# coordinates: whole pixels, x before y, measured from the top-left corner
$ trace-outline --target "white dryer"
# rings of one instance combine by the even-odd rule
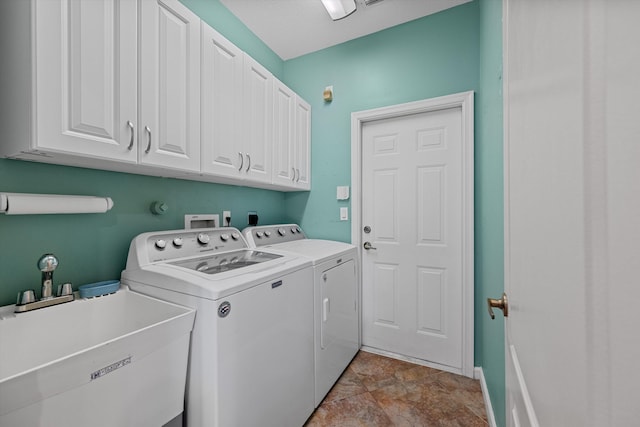
[[[126,269],[122,273],[122,282],[137,292],[197,309],[190,348],[186,396],[186,426],[198,427],[261,426],[284,427],[300,427],[314,410],[313,363],[313,316],[310,309],[313,299],[313,281],[311,264],[308,259],[271,251],[250,249],[239,231],[232,227],[194,230],[179,230],[145,233],[138,236],[131,243]]]
[[[297,224],[282,224],[280,225],[258,226],[244,228],[243,233],[250,246],[276,253],[307,257],[313,264],[314,286],[315,403],[316,408],[338,379],[360,348],[360,319],[357,253],[356,246],[341,242],[308,238]]]

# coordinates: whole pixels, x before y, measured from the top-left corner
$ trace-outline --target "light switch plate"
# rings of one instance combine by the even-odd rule
[[[341,207],[340,210],[340,220],[343,221],[347,221],[348,219],[348,207]]]

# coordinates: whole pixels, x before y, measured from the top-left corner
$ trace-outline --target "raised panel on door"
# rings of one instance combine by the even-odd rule
[[[139,163],[180,170],[196,172],[200,170],[200,19],[177,0],[146,0],[141,2],[140,79],[141,89],[139,135]]]
[[[294,144],[295,156],[294,165],[296,173],[295,184],[301,189],[310,190],[310,160],[311,126],[311,106],[299,97],[296,97],[295,128],[295,139]]]
[[[82,1],[61,0],[34,2],[35,30],[36,92],[36,135],[34,148],[91,157],[133,162],[137,162],[134,134],[137,118],[137,3],[133,0]]]
[[[272,176],[272,148],[273,106],[273,77],[271,73],[249,56],[244,53],[243,97],[242,122],[240,126],[243,133],[243,141],[248,163],[245,170],[249,178],[254,181],[271,182]]]
[[[245,168],[248,162],[241,136],[242,116],[242,74],[243,54],[241,50],[203,22],[202,30],[202,173],[234,177],[240,177],[246,173]]]
[[[275,78],[274,80],[274,97],[273,102],[274,106],[273,131],[273,183],[294,187],[295,172],[293,151],[295,118],[295,101],[296,97],[295,93]]]

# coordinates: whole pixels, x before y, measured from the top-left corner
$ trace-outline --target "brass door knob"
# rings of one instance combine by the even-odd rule
[[[492,308],[497,308],[503,311],[504,317],[508,317],[509,312],[508,307],[508,301],[506,293],[503,293],[501,299],[497,299],[487,298],[488,308],[489,314],[492,319],[495,319],[495,315]]]

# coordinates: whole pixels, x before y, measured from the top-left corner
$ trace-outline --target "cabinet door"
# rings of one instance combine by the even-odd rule
[[[242,118],[245,122],[241,124],[248,163],[245,168],[248,179],[261,182],[271,182],[272,174],[272,168],[271,164],[272,156],[273,98],[273,76],[267,70],[248,55],[244,54],[244,77],[243,87],[244,97]]]
[[[200,171],[200,19],[177,0],[145,0],[140,2],[141,6],[140,51],[140,82],[141,88],[139,134],[139,163],[187,171]]]
[[[281,82],[274,78],[274,92],[273,146],[273,183],[288,186],[295,186],[294,182],[296,175],[294,164],[294,154],[293,150],[295,113],[295,101],[296,97],[295,93]]]
[[[135,0],[78,1],[34,1],[35,49],[35,133],[32,148],[96,158],[111,159],[126,162],[136,162],[137,151],[135,147],[134,132],[137,119],[137,4]]]
[[[242,97],[242,51],[209,26],[203,23],[202,28],[202,146],[203,153],[202,166],[202,172],[206,174],[212,174],[220,176],[239,177],[245,172],[245,168],[248,164],[240,136]]]
[[[310,162],[311,120],[311,108],[309,104],[299,97],[296,97],[295,114],[295,134],[294,149],[295,153],[294,162],[294,166],[296,174],[294,181],[297,187],[303,190],[310,190]]]

